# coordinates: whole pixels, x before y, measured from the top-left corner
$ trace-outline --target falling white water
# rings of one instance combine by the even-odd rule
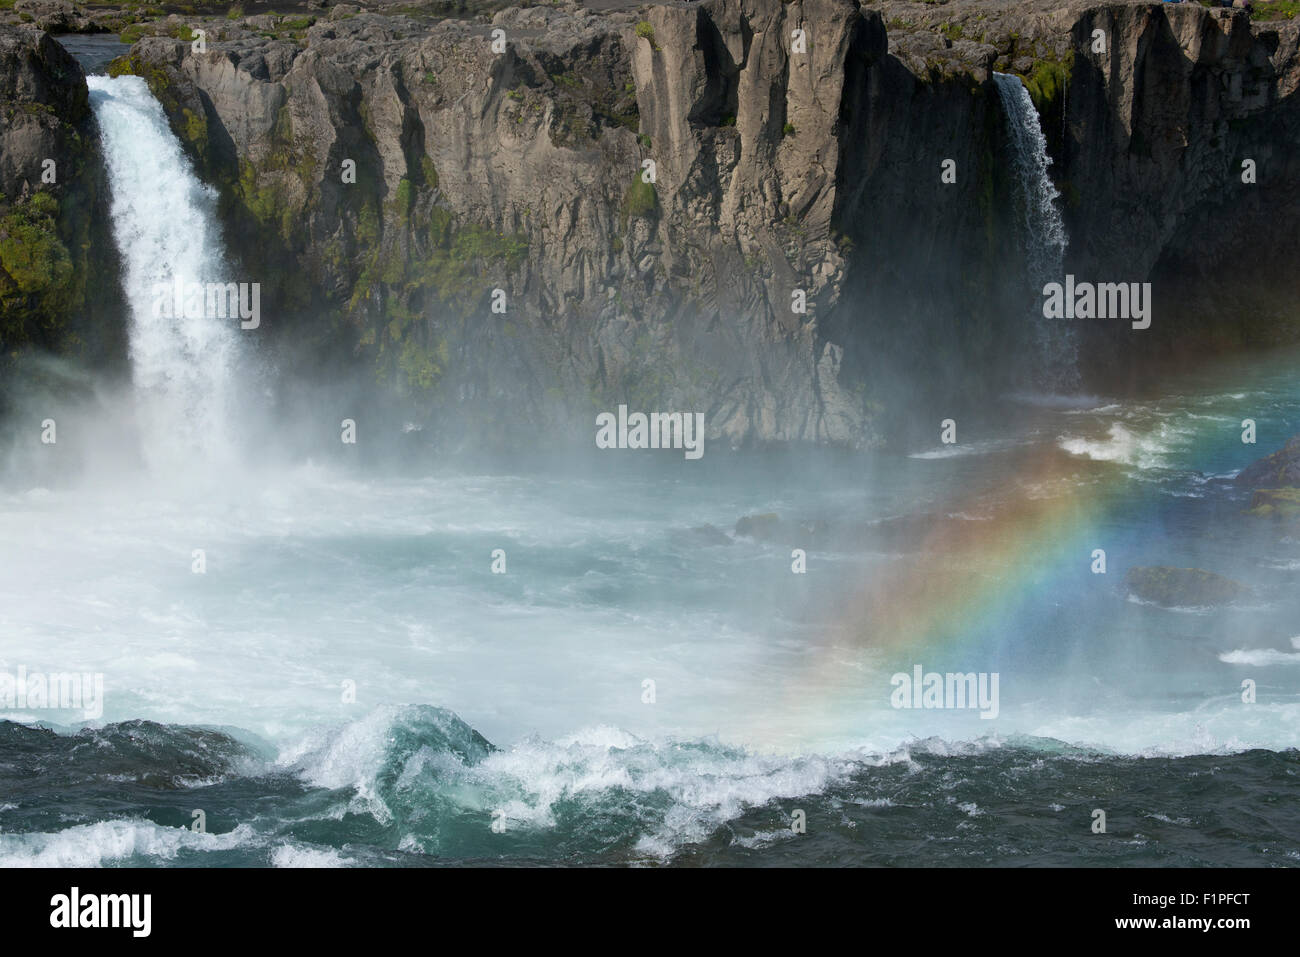
[[[1020,209],[1029,285],[1039,294],[1046,283],[1063,281],[1063,262],[1068,239],[1059,208],[1059,193],[1047,173],[1051,162],[1037,112],[1028,91],[1017,76],[995,73],[994,79],[1004,111],[1020,189]],[[1072,389],[1078,386],[1075,333],[1065,321],[1048,321],[1035,312],[1043,385],[1056,389]]]
[[[189,463],[210,463],[225,457],[230,447],[229,404],[233,397],[231,378],[239,330],[239,318],[217,318],[211,313],[173,318],[170,297],[160,309],[158,291],[177,282],[209,284],[227,281],[216,217],[216,196],[196,178],[160,106],[141,77],[87,77],[91,103],[100,128],[111,190],[112,227],[124,268],[123,284],[129,313],[129,348],[143,452],[152,469],[170,469]]]

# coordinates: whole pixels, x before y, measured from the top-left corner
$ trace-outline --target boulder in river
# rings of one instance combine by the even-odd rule
[[[1207,607],[1228,604],[1252,595],[1252,589],[1248,586],[1221,575],[1198,568],[1179,568],[1164,566],[1138,566],[1129,569],[1125,582],[1130,593],[1139,599],[1168,608],[1181,607]]]

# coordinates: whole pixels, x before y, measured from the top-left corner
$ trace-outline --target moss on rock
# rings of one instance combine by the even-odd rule
[[[1300,517],[1300,488],[1289,487],[1276,489],[1258,489],[1253,493],[1248,512],[1256,517]]]

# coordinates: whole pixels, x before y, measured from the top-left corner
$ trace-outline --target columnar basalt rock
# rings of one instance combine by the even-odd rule
[[[526,429],[613,401],[706,411],[714,438],[861,443],[871,438],[864,404],[838,381],[841,348],[819,333],[818,313],[834,307],[844,261],[832,238],[844,58],[883,56],[883,27],[847,0],[819,0],[806,7],[761,2],[651,9],[649,37],[633,14],[603,16],[544,9],[504,10],[492,21],[507,37],[504,51],[493,52],[489,28],[452,22],[417,31],[405,20],[363,14],[317,24],[303,47],[259,38],[212,43],[205,54],[174,38],[144,38],[121,68],[147,78],[206,174],[224,188],[238,246],[258,247],[256,261],[306,276],[307,289],[281,288],[281,306],[318,315],[321,306],[349,313],[360,350],[397,356],[397,379],[430,386],[441,395],[498,393]],[[811,45],[791,63],[791,30],[816,22]],[[504,319],[489,312],[491,289],[502,288],[510,305]],[[339,172],[347,159],[356,163],[357,183],[343,183]],[[655,164],[653,184],[640,181],[647,159]],[[809,302],[806,311],[791,308],[796,289]]]
[[[1281,307],[1296,290],[1281,244],[1261,242],[1263,228],[1300,208],[1295,94],[1298,24],[1251,23],[1244,13],[1184,4],[961,0],[939,6],[891,0],[706,0],[597,12],[575,5],[500,9],[487,21],[422,20],[339,6],[310,23],[211,23],[205,52],[174,36],[145,36],[117,68],[147,79],[204,177],[219,188],[229,248],[263,282],[269,326],[289,367],[365,370],[391,385],[415,420],[468,421],[509,437],[589,435],[591,410],[630,406],[705,411],[711,440],[873,444],[902,418],[885,405],[951,404],[1009,388],[1033,359],[1027,324],[1037,293],[1023,284],[1012,167],[993,71],[1021,74],[1041,116],[1071,239],[1065,268],[1091,282],[1154,282],[1153,327],[1136,333],[1125,324],[1085,327],[1083,363],[1096,383],[1120,383],[1154,357],[1300,334]],[[1242,182],[1242,161],[1255,161],[1257,182]]]

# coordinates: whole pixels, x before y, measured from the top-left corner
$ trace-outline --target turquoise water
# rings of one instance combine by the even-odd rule
[[[9,710],[0,731],[0,862],[85,864],[796,863],[1297,864],[1300,845],[1296,790],[1300,736],[1300,542],[1275,524],[1248,519],[1229,477],[1300,430],[1294,353],[1227,361],[1156,384],[1151,399],[1020,397],[960,421],[958,446],[935,445],[879,455],[733,455],[708,447],[700,463],[613,451],[561,469],[461,472],[440,465],[402,475],[320,460],[157,474],[117,460],[36,488],[12,478],[0,499],[0,670],[102,672],[106,707],[89,731],[75,711]],[[1223,609],[1164,609],[1131,600],[1123,572],[1141,563],[1204,567],[1251,585],[1252,599]],[[912,668],[1000,674],[1000,713],[892,708],[890,676]],[[927,631],[914,627],[930,608],[902,608],[878,630],[855,597],[917,561],[943,617]],[[741,516],[777,512],[783,532],[765,541],[733,533]],[[952,560],[980,566],[976,599],[958,596]],[[1045,529],[1009,520],[1031,502],[1045,502]],[[791,573],[793,543],[807,540],[807,575]],[[1258,445],[1241,444],[1241,419],[1258,421]],[[1090,833],[1093,809],[1108,810],[1108,834]],[[1108,573],[1092,575],[1090,554],[1105,547]],[[1257,682],[1257,703],[1239,700],[1245,678]],[[493,549],[505,550],[506,573],[492,573]],[[192,571],[194,549],[205,550],[206,573]],[[790,830],[795,811],[805,812],[807,833]],[[202,809],[207,833],[187,829]]]

